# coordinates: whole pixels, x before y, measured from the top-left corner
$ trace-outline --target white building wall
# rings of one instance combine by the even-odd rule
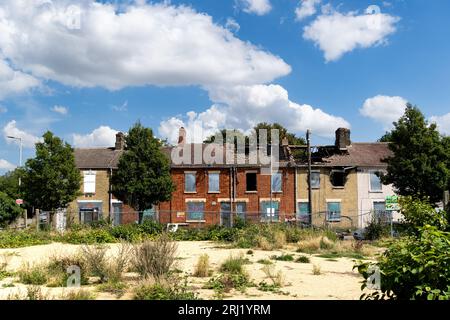
[[[395,195],[392,185],[382,185],[382,191],[370,191],[370,172],[375,172],[381,170],[378,168],[358,168],[357,174],[358,192],[359,228],[364,228],[371,220],[371,213],[374,206],[374,202],[384,202],[387,196]],[[393,212],[393,220],[398,221],[402,216],[397,212]]]

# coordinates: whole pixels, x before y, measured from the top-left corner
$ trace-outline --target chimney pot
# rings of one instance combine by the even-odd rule
[[[115,149],[118,150],[123,150],[125,146],[125,137],[123,133],[122,132],[118,132],[116,135]]]
[[[350,133],[350,129],[346,128],[338,128],[336,131],[336,138],[335,145],[337,149],[342,150],[347,150],[347,147],[351,145]]]

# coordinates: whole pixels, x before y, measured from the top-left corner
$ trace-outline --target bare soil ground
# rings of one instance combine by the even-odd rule
[[[278,293],[261,291],[254,287],[247,288],[245,293],[233,290],[225,295],[224,299],[318,299],[322,300],[326,299],[349,300],[359,299],[361,292],[360,288],[362,278],[357,272],[352,270],[356,260],[348,258],[338,258],[333,261],[313,255],[295,253],[295,247],[287,246],[284,250],[268,251],[252,249],[253,254],[247,254],[248,249],[231,249],[213,242],[178,242],[176,268],[189,277],[189,286],[203,299],[212,299],[216,296],[213,290],[202,288],[209,278],[197,278],[192,276],[198,257],[205,253],[209,255],[212,269],[216,275],[221,263],[231,255],[237,256],[242,254],[252,262],[244,266],[252,281],[257,284],[263,280],[270,283],[262,269],[264,265],[256,262],[261,259],[268,259],[272,256],[287,253],[297,256],[304,255],[310,257],[310,263],[302,263],[272,260],[276,271],[280,270],[284,276],[285,284]],[[80,246],[67,244],[53,243],[53,244],[13,249],[0,249],[0,255],[8,255],[7,271],[15,272],[25,263],[31,264],[44,263],[52,256],[60,254],[76,253]],[[6,299],[14,293],[26,293],[26,285],[18,283],[15,277],[7,277],[0,281],[0,299]],[[42,287],[42,291],[50,297],[57,299],[70,289],[66,288],[52,288]],[[100,292],[93,286],[83,286],[83,288],[94,291],[96,299],[119,299],[112,294]],[[131,299],[133,286],[138,284],[131,273],[129,279],[130,286],[127,292],[120,299]],[[313,265],[320,266],[321,275],[313,275]],[[110,246],[110,250],[116,249],[114,244]]]

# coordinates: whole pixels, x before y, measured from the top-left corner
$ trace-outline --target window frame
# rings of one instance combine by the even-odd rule
[[[342,219],[342,201],[339,199],[331,199],[326,201],[327,208],[326,213],[327,216],[326,217],[327,222],[340,222]],[[331,218],[330,215],[329,204],[339,204],[339,217],[337,218]]]
[[[258,191],[258,172],[256,171],[246,171],[245,174],[246,183],[246,187],[245,192],[248,193],[257,193]],[[255,176],[255,190],[248,190],[248,175],[250,174],[254,174]]]
[[[191,193],[189,194],[197,193],[197,172],[195,171],[185,171],[184,174],[184,193]],[[192,191],[187,190],[187,181],[188,183],[187,176],[189,175],[193,175],[194,177],[194,190]]]
[[[274,193],[282,193],[283,191],[283,176],[284,176],[282,171],[278,171],[280,172],[272,173],[270,181],[271,185],[271,192]],[[274,190],[273,179],[275,175],[280,176],[280,189],[278,190]]]
[[[206,200],[202,199],[186,199],[185,203],[186,209],[186,222],[192,222],[196,223],[201,222],[205,222],[205,214]],[[200,204],[204,207],[203,208],[201,219],[191,219],[193,218],[188,215],[191,213],[199,213],[195,211],[190,211],[188,207],[190,203]]]
[[[220,193],[220,171],[208,171],[208,193]],[[217,190],[211,190],[211,177],[213,176],[217,176]]]
[[[96,171],[88,170],[84,171],[83,172],[83,193],[86,195],[95,194],[96,192],[96,184],[97,178],[96,180],[97,173]],[[86,179],[88,177],[93,177],[93,181],[88,181],[88,185],[86,182],[87,182]],[[91,189],[88,188],[86,187],[90,185],[91,185]]]
[[[313,186],[312,182],[311,185],[311,189],[320,189],[321,185],[321,174],[320,170],[311,170],[311,183],[312,181],[312,175],[314,174],[318,174],[318,186]],[[307,176],[307,184],[308,182],[308,174]]]
[[[382,193],[383,191],[383,185],[381,181],[380,177],[379,177],[375,174],[380,172],[381,171],[374,170],[370,170],[369,173],[369,192],[374,193]],[[372,177],[373,175],[377,177],[379,181],[380,189],[378,190],[374,190],[372,187]]]

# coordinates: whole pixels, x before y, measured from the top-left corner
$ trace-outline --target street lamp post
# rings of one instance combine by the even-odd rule
[[[23,146],[23,142],[21,137],[7,136],[7,138],[19,141],[20,148],[19,159],[19,168],[23,167],[22,166],[22,162]],[[20,193],[21,183],[21,178],[19,173],[19,182],[18,180],[19,187],[19,191]],[[25,229],[27,226],[27,215],[25,212]]]

